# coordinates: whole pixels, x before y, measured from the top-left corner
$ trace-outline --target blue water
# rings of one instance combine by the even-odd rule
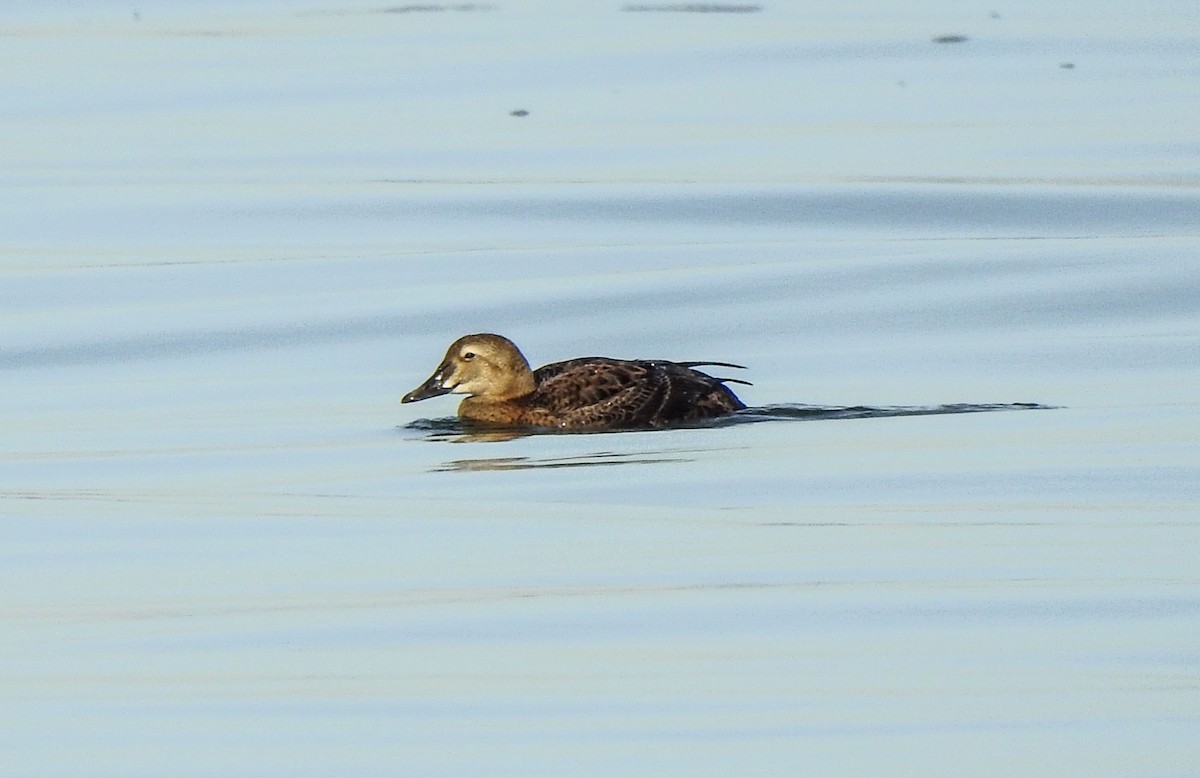
[[[1161,776],[1200,775],[1200,572],[1200,370],[1200,167],[1196,5],[969,9],[947,2],[772,7],[705,13],[539,2],[456,5],[430,10],[268,1],[253,4],[16,2],[3,11],[0,260],[0,734],[6,775],[735,774]],[[502,332],[538,364],[589,354],[743,363],[745,414],[695,428],[613,434],[481,436],[453,421],[454,398],[399,405],[461,333]]]

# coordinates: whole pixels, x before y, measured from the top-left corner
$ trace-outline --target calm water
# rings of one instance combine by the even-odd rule
[[[246,3],[11,3],[2,14],[0,264],[0,743],[7,775],[763,775],[1200,776],[1200,403],[1200,144],[1200,13],[1193,2],[1155,4],[1153,13],[1075,2],[980,11],[949,2],[863,3],[702,13],[543,2],[446,5],[438,9],[273,1]],[[458,335],[486,329],[512,337],[536,364],[588,354],[748,364],[742,396],[759,417],[687,430],[483,439],[458,434],[452,397],[399,406]],[[1020,403],[1045,405],[970,413],[904,413]]]

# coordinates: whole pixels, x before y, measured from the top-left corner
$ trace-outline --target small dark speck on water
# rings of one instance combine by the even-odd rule
[[[1063,62],[1058,66],[1062,69],[1075,69],[1075,64],[1071,62]]]
[[[510,115],[516,117],[524,117],[529,115],[529,111],[524,109],[517,109],[510,111]]]
[[[968,36],[956,34],[950,35],[943,35],[935,37],[932,39],[934,43],[945,44],[958,43],[962,43],[969,40]]]

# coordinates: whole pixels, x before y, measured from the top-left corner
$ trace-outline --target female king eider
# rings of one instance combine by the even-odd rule
[[[505,337],[486,333],[463,336],[452,344],[433,376],[400,400],[409,403],[449,393],[466,394],[457,411],[460,418],[472,422],[507,427],[527,426],[572,429],[623,429],[654,428],[730,414],[745,407],[724,382],[747,383],[736,379],[717,378],[692,368],[702,364],[738,368],[742,366],[718,362],[675,362],[660,360],[624,360],[601,357],[587,357],[552,363],[534,371],[517,347]]]

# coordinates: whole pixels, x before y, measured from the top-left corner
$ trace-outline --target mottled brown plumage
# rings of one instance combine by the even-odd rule
[[[726,363],[680,363],[656,360],[624,360],[601,357],[585,357],[549,364],[534,371],[514,343],[500,336],[486,333],[464,336],[450,346],[442,363],[428,380],[401,399],[405,403],[453,392],[468,395],[459,406],[458,415],[467,420],[502,426],[528,426],[591,429],[651,428],[725,415],[746,407],[723,382],[736,380],[717,378],[692,368],[700,364],[740,367]]]

